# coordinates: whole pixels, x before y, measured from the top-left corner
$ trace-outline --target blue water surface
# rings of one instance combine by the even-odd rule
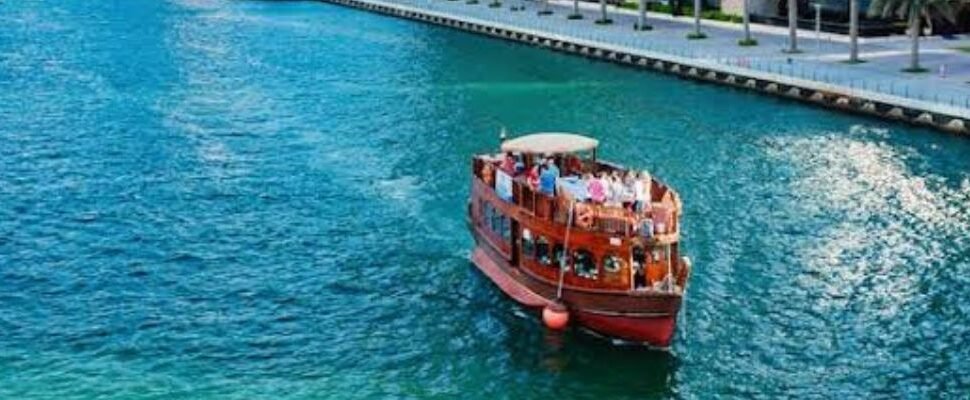
[[[0,1],[0,399],[302,399],[427,398],[512,399],[773,398],[963,398],[970,388],[970,141],[964,138],[812,108],[796,103],[642,72],[449,30],[318,3],[209,0]],[[677,337],[669,353],[613,345],[580,333],[552,334],[495,290],[467,261],[473,243],[463,223],[471,153],[493,150],[502,125],[515,133],[544,130],[584,131],[602,140],[602,157],[652,171],[679,189],[685,202],[684,241],[696,265]]]

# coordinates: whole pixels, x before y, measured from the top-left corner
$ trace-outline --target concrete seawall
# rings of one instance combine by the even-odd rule
[[[376,0],[319,0],[326,2],[438,25],[600,60],[607,61],[631,67],[676,75],[680,77],[720,84],[796,100],[841,111],[866,115],[928,127],[964,135],[970,135],[970,109],[890,95],[821,82],[716,63],[708,60],[688,58],[669,54],[630,48],[617,44],[597,42],[462,16]]]

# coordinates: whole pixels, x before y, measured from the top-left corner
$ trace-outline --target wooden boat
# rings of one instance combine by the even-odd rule
[[[563,133],[539,133],[503,141],[499,155],[480,154],[472,157],[473,179],[468,207],[468,223],[477,244],[471,258],[477,268],[511,298],[527,307],[543,311],[544,322],[551,328],[560,328],[568,321],[586,330],[609,338],[661,347],[668,347],[675,332],[676,321],[691,270],[689,258],[681,256],[679,248],[679,222],[682,206],[677,193],[658,180],[649,177],[650,201],[637,211],[621,204],[593,204],[583,192],[585,182],[575,176],[586,173],[627,172],[623,167],[596,159],[597,140],[579,135]],[[526,171],[542,161],[555,163],[560,171],[555,193],[542,193]],[[508,168],[514,159],[515,167]]]

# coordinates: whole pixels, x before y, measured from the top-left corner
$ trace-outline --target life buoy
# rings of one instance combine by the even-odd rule
[[[593,212],[592,208],[584,204],[576,204],[576,225],[582,228],[587,229],[591,228],[593,224]]]

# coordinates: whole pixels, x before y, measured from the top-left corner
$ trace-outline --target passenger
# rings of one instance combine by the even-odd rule
[[[637,178],[637,174],[634,170],[629,170],[625,176],[623,180],[624,190],[625,190],[623,203],[623,207],[634,212],[636,203],[635,196],[635,185]]]
[[[567,160],[566,167],[566,171],[567,175],[580,175],[583,169],[582,162],[580,158],[575,156],[570,156]]]
[[[515,165],[516,163],[515,158],[511,152],[507,152],[504,157],[500,167],[503,171],[511,175],[515,173]]]
[[[529,171],[526,175],[526,179],[527,183],[532,190],[535,191],[538,189],[541,166],[539,165],[534,165]]]
[[[591,174],[587,173],[584,178],[587,186],[587,193],[591,202],[599,204],[605,202],[607,197],[606,188],[603,180],[595,177]]]
[[[557,178],[561,177],[560,170],[556,165],[554,159],[550,157],[546,159],[546,168],[553,173],[556,178]]]
[[[599,181],[600,181],[604,191],[604,198],[603,202],[604,204],[613,200],[613,192],[612,187],[609,176],[607,172],[604,171],[599,173]]]
[[[611,196],[609,200],[610,205],[617,207],[621,206],[627,193],[627,189],[623,184],[619,171],[614,171],[609,175],[610,194]]]
[[[639,179],[636,180],[634,184],[634,196],[636,211],[640,212],[649,211],[651,204],[651,193],[652,179],[649,173],[645,170],[641,172]]]
[[[555,196],[555,191],[558,175],[558,168],[555,167],[555,164],[549,161],[539,175],[539,190],[540,192],[550,196]]]

